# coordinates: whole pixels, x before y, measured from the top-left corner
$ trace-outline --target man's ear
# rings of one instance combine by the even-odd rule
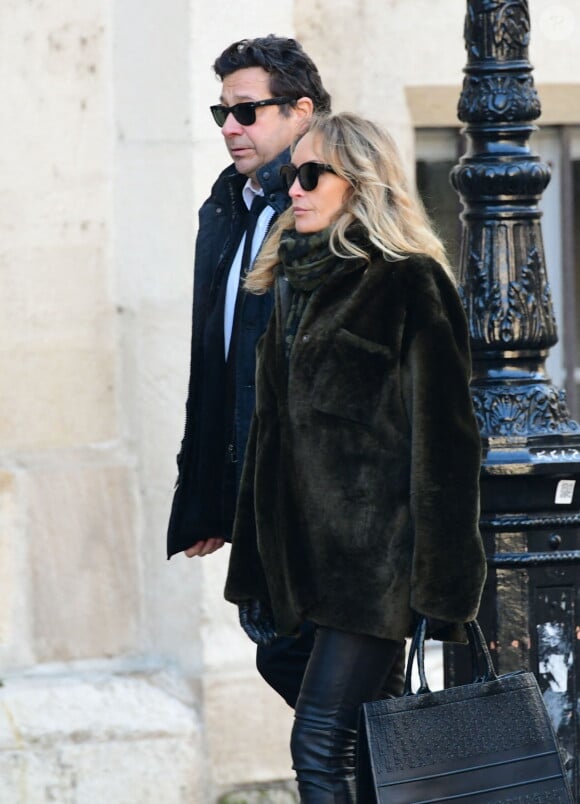
[[[305,130],[314,112],[314,106],[311,98],[305,96],[298,99],[293,106],[293,109],[297,118],[298,124],[298,132],[301,133]]]

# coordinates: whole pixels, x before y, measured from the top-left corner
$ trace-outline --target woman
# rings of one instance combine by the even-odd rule
[[[292,201],[245,286],[258,294],[275,286],[275,312],[258,349],[257,400],[239,498],[225,596],[240,607],[241,624],[254,641],[265,642],[274,634],[295,634],[305,617],[317,624],[316,641],[297,702],[291,749],[303,803],[354,802],[354,748],[359,704],[376,697],[418,613],[430,617],[438,638],[464,641],[462,623],[475,618],[485,577],[485,558],[477,525],[480,442],[469,393],[470,359],[465,317],[439,241],[432,232],[421,207],[407,187],[399,155],[391,139],[373,124],[348,113],[315,120],[294,149],[292,163],[281,168]]]

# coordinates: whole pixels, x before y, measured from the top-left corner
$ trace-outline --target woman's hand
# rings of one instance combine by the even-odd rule
[[[258,645],[264,647],[269,645],[276,636],[275,628],[272,614],[268,606],[261,602],[256,600],[250,600],[239,604],[239,619],[241,627],[249,638]]]

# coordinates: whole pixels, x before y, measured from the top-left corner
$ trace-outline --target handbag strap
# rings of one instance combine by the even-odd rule
[[[465,624],[471,651],[472,657],[473,678],[474,682],[480,681],[483,682],[492,680],[498,678],[486,641],[481,628],[476,619]],[[484,673],[481,672],[480,655],[483,661]]]
[[[424,646],[428,621],[426,617],[421,616],[415,630],[409,651],[405,677],[404,695],[422,694],[431,692],[427,680],[425,670],[425,655]],[[464,624],[468,639],[471,653],[472,663],[473,683],[480,683],[498,678],[482,631],[476,619]],[[416,656],[419,678],[419,689],[414,693],[412,689],[412,672]],[[483,664],[483,669],[480,665],[480,657]]]
[[[427,623],[427,618],[421,615],[415,630],[409,651],[405,678],[404,695],[413,695],[412,684],[412,671],[416,655],[417,657],[418,669],[420,686],[416,694],[431,692],[426,678],[424,656],[424,644],[426,635]]]

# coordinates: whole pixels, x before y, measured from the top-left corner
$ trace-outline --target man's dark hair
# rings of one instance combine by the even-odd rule
[[[289,38],[283,38],[271,35],[253,39],[244,39],[234,43],[224,50],[214,63],[213,68],[216,74],[222,81],[227,76],[241,69],[253,67],[261,67],[270,75],[270,90],[273,97],[289,96],[293,98],[308,97],[312,99],[315,113],[329,113],[331,108],[331,99],[329,94],[324,88],[317,67],[296,40]]]

